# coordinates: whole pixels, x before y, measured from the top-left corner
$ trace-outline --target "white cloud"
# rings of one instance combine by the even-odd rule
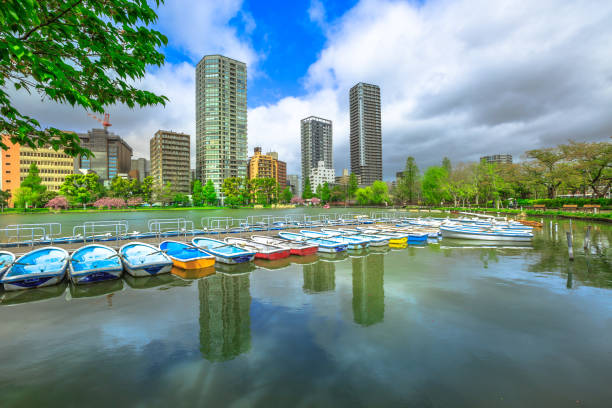
[[[437,164],[445,154],[455,161],[477,160],[481,154],[509,152],[517,156],[528,149],[565,142],[569,137],[579,140],[606,140],[612,133],[612,117],[608,114],[612,101],[612,56],[602,44],[612,43],[612,2],[521,1],[486,1],[482,0],[434,1],[419,7],[407,2],[363,0],[326,30],[327,42],[317,61],[311,65],[305,78],[307,94],[300,98],[285,98],[274,104],[250,111],[249,138],[253,140],[267,138],[278,143],[292,159],[299,157],[299,119],[287,112],[290,106],[301,108],[299,117],[317,113],[334,121],[334,150],[336,170],[346,167],[348,152],[348,88],[360,81],[375,83],[381,87],[384,167],[385,177],[390,178],[403,167],[406,156],[414,155],[421,166]],[[288,171],[298,171],[300,162],[291,160]]]
[[[259,56],[250,44],[248,38],[240,38],[236,29],[227,23],[235,17],[239,17],[245,28],[245,32],[250,33],[255,27],[255,22],[251,15],[241,11],[243,0],[226,0],[222,1],[204,0],[167,0],[158,11],[159,19],[158,25],[160,29],[168,38],[170,47],[181,49],[196,63],[205,55],[217,53],[245,62],[253,70],[256,66]]]

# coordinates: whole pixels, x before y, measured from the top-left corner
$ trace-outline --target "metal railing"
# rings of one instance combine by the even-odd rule
[[[81,236],[83,237],[83,242],[86,242],[90,238],[93,243],[97,239],[101,240],[112,239],[125,239],[128,233],[128,221],[124,220],[111,220],[109,221],[88,221],[74,227],[72,232],[74,238]]]
[[[154,234],[159,240],[163,235],[167,236],[176,234],[178,236],[184,235],[185,240],[190,233],[191,235],[195,234],[193,221],[182,218],[176,218],[174,219],[155,219],[149,220],[147,224],[149,232]]]
[[[17,246],[24,244],[32,246],[34,245],[36,241],[49,241],[52,245],[54,238],[58,238],[61,233],[61,224],[57,223],[47,223],[45,224],[16,224],[8,225],[0,230],[4,232],[7,242],[16,242]]]

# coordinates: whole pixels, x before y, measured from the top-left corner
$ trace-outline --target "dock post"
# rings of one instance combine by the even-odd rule
[[[568,245],[568,250],[569,260],[572,261],[574,260],[573,248],[572,237],[573,239],[571,232],[566,232],[567,241]]]
[[[587,230],[585,235],[584,244],[584,250],[586,250],[589,248],[590,244],[590,239],[591,225],[587,226]]]

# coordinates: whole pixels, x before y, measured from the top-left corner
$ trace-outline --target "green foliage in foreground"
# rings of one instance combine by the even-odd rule
[[[148,65],[162,66],[164,62],[164,55],[157,51],[168,43],[166,37],[157,31],[147,27],[157,22],[157,15],[149,3],[159,6],[161,0],[104,0],[59,1],[55,0],[4,0],[0,9],[0,133],[9,134],[11,142],[35,148],[47,145],[71,155],[91,153],[82,148],[78,136],[72,132],[64,132],[55,128],[42,128],[39,122],[13,106],[8,89],[10,83],[16,92],[38,93],[42,98],[83,108],[87,110],[102,113],[107,106],[122,102],[129,107],[165,104],[167,98],[133,86],[144,77]],[[0,148],[7,149],[6,145],[0,141]]]

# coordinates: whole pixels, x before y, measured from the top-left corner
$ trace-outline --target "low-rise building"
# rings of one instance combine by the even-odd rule
[[[282,161],[278,160],[278,153],[274,152],[269,152],[263,155],[262,152],[261,147],[254,147],[254,155],[249,159],[247,169],[247,176],[249,179],[262,178],[274,178],[282,189],[286,186],[286,163]]]
[[[293,196],[300,197],[301,195],[301,188],[300,179],[299,175],[287,175],[286,184],[286,186],[290,188],[291,191]]]
[[[131,168],[128,174],[130,178],[137,179],[141,182],[145,179],[144,178],[149,176],[151,171],[150,166],[150,161],[144,158],[131,159]]]
[[[512,164],[513,160],[512,155],[510,154],[498,154],[496,155],[484,156],[480,158],[480,162],[484,160],[488,163],[507,164]]]
[[[313,191],[320,185],[322,185],[325,183],[331,184],[335,182],[335,170],[332,168],[326,168],[324,161],[319,161],[317,167],[311,169],[309,179],[311,187]]]
[[[27,176],[32,163],[36,163],[41,179],[41,184],[45,186],[50,191],[58,191],[63,183],[66,176],[74,173],[75,159],[61,151],[57,151],[49,147],[44,147],[35,149],[17,144],[12,143],[9,138],[5,136],[2,142],[8,146],[8,150],[0,150],[0,189],[10,191],[13,196],[15,191],[19,188],[21,183]]]

